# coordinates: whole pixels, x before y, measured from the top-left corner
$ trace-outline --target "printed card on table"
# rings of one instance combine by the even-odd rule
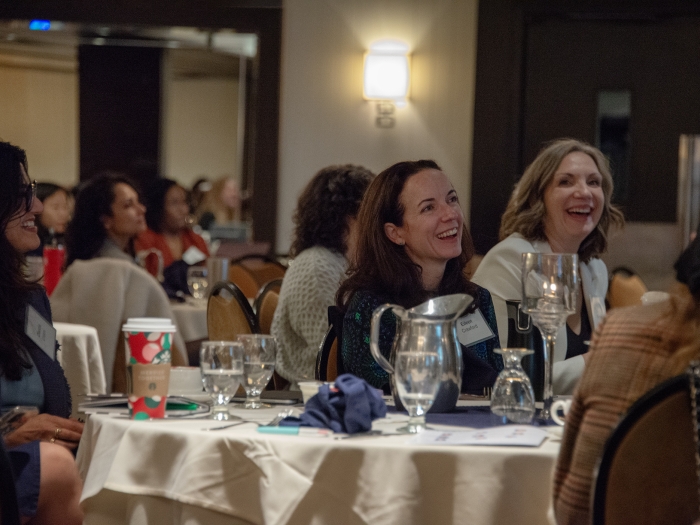
[[[536,427],[525,425],[508,425],[500,427],[493,427],[479,430],[465,431],[450,431],[428,430],[422,432],[411,439],[410,443],[422,445],[453,445],[502,446],[514,446],[539,447],[548,434],[545,430]]]

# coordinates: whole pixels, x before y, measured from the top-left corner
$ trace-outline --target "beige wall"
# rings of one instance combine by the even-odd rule
[[[409,159],[432,158],[440,164],[454,183],[467,214],[470,196],[472,131],[478,0],[285,0],[283,31],[280,140],[280,178],[278,190],[277,251],[288,251],[293,226],[291,219],[298,195],[315,172],[326,165],[338,163],[358,163],[378,172],[395,162]],[[402,39],[412,49],[412,74],[411,97],[406,107],[397,109],[395,127],[389,130],[375,127],[376,105],[362,99],[363,54],[374,41],[385,38]]]
[[[238,83],[237,79],[213,78],[172,80],[165,92],[164,109],[163,166],[162,171],[165,176],[176,180],[188,188],[202,175],[213,181],[223,175],[232,175],[238,178],[237,167]]]
[[[11,65],[12,59],[3,60],[0,56],[0,109],[0,138],[20,146],[27,151],[30,178],[40,181],[47,181],[70,187],[78,181],[79,148],[78,121],[78,80],[75,71],[56,71],[34,64],[30,67],[19,67]],[[50,61],[43,64],[50,66]]]

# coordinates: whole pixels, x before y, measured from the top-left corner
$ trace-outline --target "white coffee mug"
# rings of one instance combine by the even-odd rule
[[[571,405],[571,399],[558,399],[553,402],[551,406],[551,416],[555,423],[561,426],[565,426],[565,419],[567,415]],[[564,417],[560,417],[559,413],[560,409],[563,413]]]

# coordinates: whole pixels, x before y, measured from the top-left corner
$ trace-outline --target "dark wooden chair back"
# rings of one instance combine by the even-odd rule
[[[209,297],[207,309],[207,319],[208,335],[210,340],[220,340],[235,341],[238,334],[259,333],[255,316],[248,300],[236,284],[229,282],[220,282],[214,286]]]
[[[605,446],[599,466],[592,499],[592,524],[597,525],[633,524],[638,525],[691,524],[699,517],[698,477],[696,467],[696,444],[697,416],[691,405],[691,385],[687,374],[673,378],[654,388],[633,404],[612,433]]]
[[[338,375],[338,339],[336,335],[335,326],[331,325],[328,330],[321,344],[317,358],[316,364],[315,379],[321,381],[334,381]]]
[[[228,280],[236,285],[247,299],[254,299],[255,298],[260,287],[254,275],[245,267],[239,264],[232,264],[229,268]]]

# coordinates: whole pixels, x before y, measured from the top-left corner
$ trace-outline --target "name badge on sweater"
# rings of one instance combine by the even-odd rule
[[[53,360],[55,360],[56,338],[56,331],[52,325],[32,306],[28,304],[26,314],[25,334]]]
[[[487,340],[496,336],[489,326],[479,308],[477,308],[474,312],[458,319],[457,324],[457,334],[459,342],[464,346],[470,346]]]

